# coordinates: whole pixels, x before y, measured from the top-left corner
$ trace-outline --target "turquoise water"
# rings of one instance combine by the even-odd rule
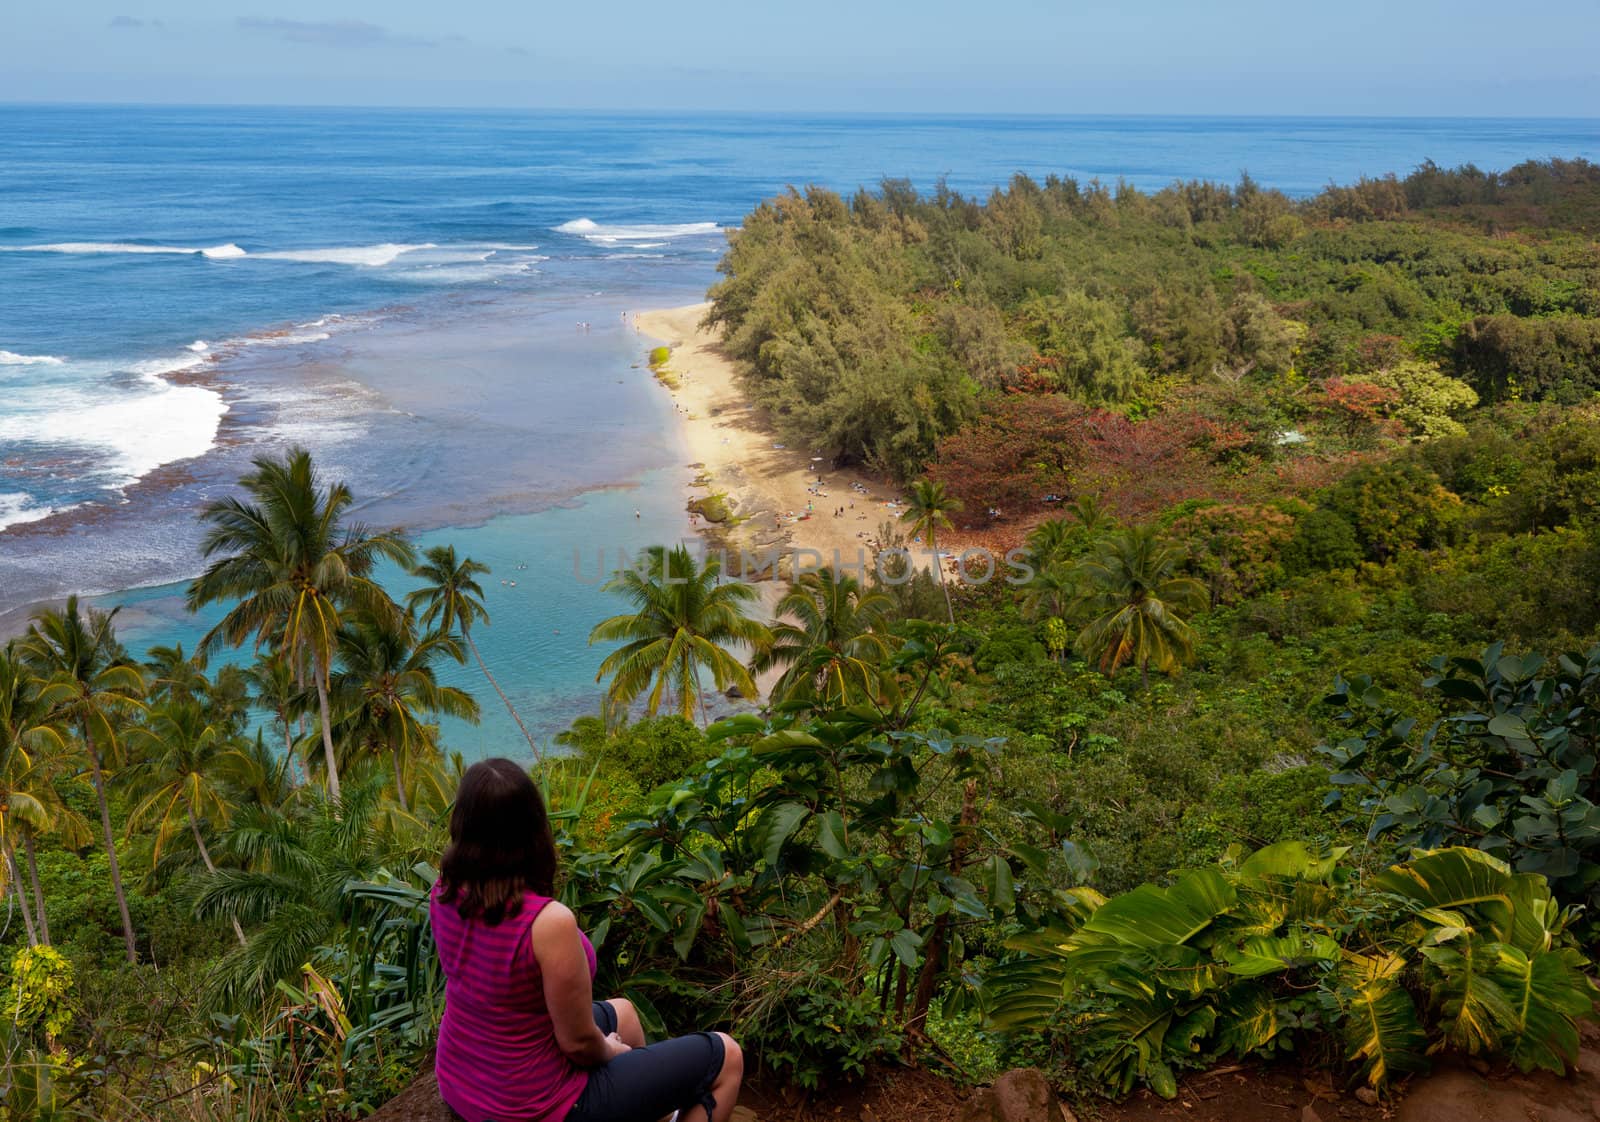
[[[418,535],[418,549],[445,542],[492,568],[492,575],[481,578],[491,622],[473,631],[483,659],[542,748],[577,715],[598,709],[599,691],[594,675],[603,653],[586,645],[593,624],[622,610],[619,600],[600,590],[601,576],[648,545],[686,538],[689,528],[682,507],[682,473],[666,470],[647,474],[637,486],[591,491],[569,503],[536,514],[499,516],[480,526],[435,531]],[[215,607],[193,616],[183,611],[181,585],[145,589],[98,598],[98,606],[119,608],[119,635],[136,652],[156,643],[182,642],[191,651],[224,610]],[[440,663],[441,679],[472,691],[482,709],[482,722],[476,726],[450,720],[444,730],[447,744],[470,759],[495,754],[526,755],[525,741],[469,654],[466,666]],[[390,572],[384,581],[398,596],[416,585],[402,574]],[[222,661],[249,660],[245,653],[224,654]]]
[[[196,510],[227,489],[253,458],[301,443],[360,496],[364,521],[401,526],[490,562],[493,623],[480,642],[505,684],[547,732],[594,703],[594,655],[581,640],[594,620],[614,610],[591,583],[518,579],[550,563],[570,573],[572,545],[613,550],[680,536],[683,464],[669,400],[638,366],[645,347],[622,313],[698,300],[712,281],[726,234],[762,198],[811,182],[848,192],[890,176],[982,194],[1020,171],[1159,187],[1175,179],[1252,177],[1298,196],[1353,177],[1406,171],[1425,159],[1500,168],[1531,157],[1600,157],[1600,124],[1591,120],[1437,120],[670,115],[249,108],[164,108],[0,105],[0,633],[17,626],[27,605],[78,590],[124,601],[125,631],[133,645],[197,636],[168,587],[198,570]],[[487,687],[483,731],[452,730],[452,741],[473,753],[503,743],[509,726]]]

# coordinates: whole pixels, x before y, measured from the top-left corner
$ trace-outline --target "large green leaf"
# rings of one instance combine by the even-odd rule
[[[1229,989],[1220,1003],[1217,1027],[1217,1045],[1222,1051],[1241,1056],[1250,1054],[1272,1043],[1285,1028],[1277,1000],[1265,985],[1257,983],[1242,983]]]
[[[1257,977],[1278,973],[1319,962],[1331,963],[1339,960],[1341,951],[1338,942],[1330,936],[1305,932],[1297,932],[1288,936],[1276,937],[1253,936],[1243,939],[1238,945],[1219,947],[1217,953],[1226,963],[1228,973],[1243,977]]]
[[[1422,948],[1422,952],[1439,976],[1431,989],[1431,997],[1438,1007],[1441,1027],[1451,1045],[1471,1055],[1494,1052],[1499,1046],[1504,1027],[1512,1022],[1512,1009],[1504,993],[1491,975],[1491,969],[1500,963],[1501,948],[1498,944],[1466,934],[1447,944]]]
[[[1500,945],[1498,961],[1489,973],[1505,995],[1509,1006],[1508,1032],[1510,1057],[1525,1071],[1540,1068],[1563,1073],[1576,1059],[1580,1042],[1576,1018],[1592,1015],[1595,987],[1574,965],[1575,954],[1551,950],[1530,956],[1516,947]]]
[[[1084,923],[1079,935],[1081,942],[1113,942],[1131,946],[1149,947],[1184,943],[1209,927],[1217,917],[1233,906],[1237,898],[1235,890],[1214,868],[1185,872],[1171,888],[1143,885],[1105,903]]]
[[[784,802],[767,807],[752,828],[752,839],[767,864],[775,864],[786,841],[795,833],[810,814],[810,810],[804,803]]]
[[[1273,844],[1256,851],[1240,863],[1239,870],[1242,875],[1253,877],[1278,877],[1296,879],[1324,880],[1331,875],[1340,858],[1349,851],[1349,847],[1338,847],[1325,857],[1319,856],[1305,843],[1296,839]]]
[[[1377,889],[1405,898],[1419,912],[1471,908],[1482,917],[1496,939],[1511,939],[1516,902],[1512,873],[1504,862],[1480,850],[1461,846],[1433,851],[1379,873],[1373,880]]]
[[[1344,995],[1344,1027],[1349,1059],[1362,1061],[1361,1074],[1374,1086],[1386,1086],[1395,1076],[1424,1069],[1426,1040],[1413,1000],[1398,982],[1399,960],[1383,960],[1376,969],[1363,968],[1353,972],[1358,975]]]

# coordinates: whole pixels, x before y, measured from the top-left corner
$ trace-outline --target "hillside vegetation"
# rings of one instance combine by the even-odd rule
[[[687,548],[658,547],[610,583],[619,610],[591,635],[606,701],[551,744],[507,743],[502,752],[528,761],[555,810],[567,900],[600,951],[599,989],[632,998],[652,1032],[716,1025],[737,1034],[764,1080],[825,1103],[841,1083],[912,1063],[968,1086],[1028,1064],[1076,1099],[1179,1093],[1185,1074],[1221,1063],[1294,1063],[1317,1084],[1394,1095],[1441,1055],[1562,1072],[1591,1016],[1600,885],[1600,351],[1600,168],[1551,161],[1496,175],[1430,168],[1293,202],[1255,185],[1180,184],[1157,194],[1019,179],[984,202],[887,183],[877,194],[794,193],[760,207],[732,240],[712,304],[751,391],[793,439],[906,478],[912,501],[879,540],[1015,545],[1034,576],[1024,584],[898,570],[882,581],[827,570],[797,575],[770,619],[754,589]],[[476,650],[485,566],[352,521],[356,498],[294,451],[266,459],[205,513],[207,565],[189,600],[230,611],[202,650],[126,651],[111,618],[75,601],[39,611],[27,636],[0,650],[0,820],[6,904],[0,1105],[5,1119],[348,1119],[368,1114],[425,1064],[444,999],[424,909],[461,764],[439,732],[441,715],[473,719],[479,701],[438,681],[443,662],[474,660],[497,704],[512,705]],[[708,726],[707,697],[777,672],[771,696]]]

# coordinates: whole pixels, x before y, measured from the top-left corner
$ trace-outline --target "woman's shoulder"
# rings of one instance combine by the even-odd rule
[[[570,908],[558,900],[529,893],[525,898],[525,908],[534,913],[532,924],[535,931],[547,930],[556,932],[569,928],[576,928],[577,924],[576,917]]]

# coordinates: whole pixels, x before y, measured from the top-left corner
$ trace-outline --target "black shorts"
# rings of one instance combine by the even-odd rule
[[[711,1090],[724,1065],[724,1040],[716,1033],[704,1032],[674,1038],[631,1050],[590,1071],[587,1086],[566,1117],[566,1122],[655,1122],[676,1110],[685,1113],[694,1106],[705,1106],[708,1119],[716,1104]],[[595,1023],[605,1035],[617,1031],[617,1013],[609,1002],[593,1003]]]

